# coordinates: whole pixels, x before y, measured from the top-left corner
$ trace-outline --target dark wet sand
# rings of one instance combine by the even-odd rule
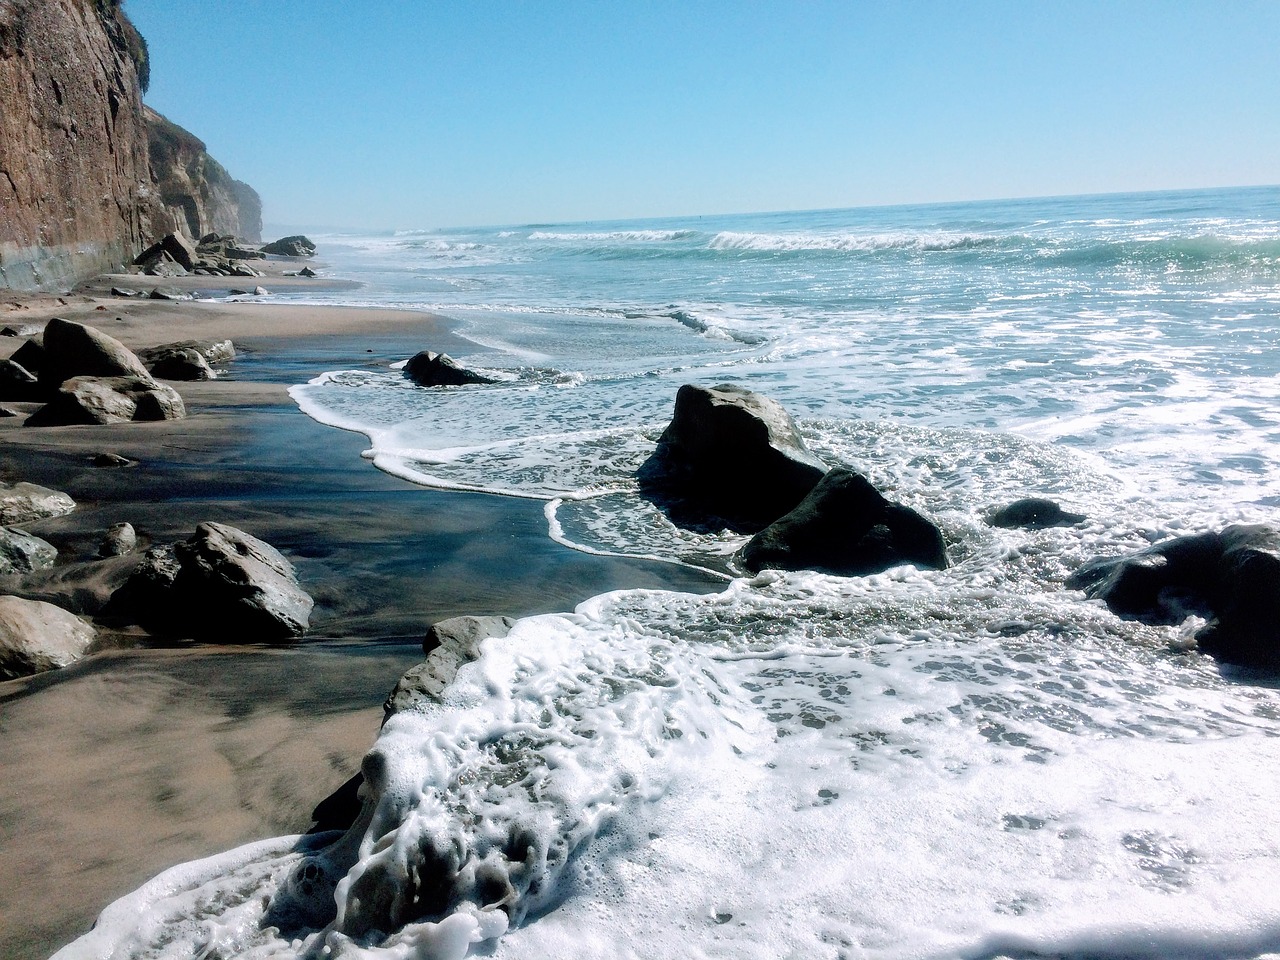
[[[548,539],[540,502],[426,490],[385,474],[360,458],[366,438],[317,424],[298,411],[284,390],[327,369],[386,364],[425,348],[451,350],[458,344],[441,318],[401,312],[263,305],[169,304],[75,298],[71,304],[0,315],[0,326],[58,315],[97,325],[134,347],[194,337],[232,337],[241,353],[226,378],[204,384],[175,384],[188,404],[189,418],[172,423],[33,429],[0,419],[0,476],[64,489],[80,504],[73,515],[23,526],[59,546],[56,575],[0,582],[0,592],[48,598],[90,613],[128,569],[88,563],[106,527],[127,519],[146,543],[184,538],[203,520],[217,520],[241,527],[284,551],[317,603],[308,640],[294,648],[186,646],[163,649],[125,635],[111,642],[145,645],[103,651],[65,670],[0,685],[0,955],[17,960],[46,957],[89,927],[102,907],[169,866],[257,839],[306,830],[312,807],[353,773],[378,732],[382,699],[403,670],[420,659],[420,639],[431,621],[463,613],[531,614],[566,610],[604,590],[633,587],[717,590],[720,582],[669,565],[594,557],[563,548]],[[105,450],[139,461],[126,468],[93,468],[87,461]],[[0,342],[0,357],[18,345]]]

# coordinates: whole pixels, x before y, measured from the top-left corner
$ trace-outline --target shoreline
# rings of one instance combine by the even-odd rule
[[[76,512],[22,526],[59,547],[59,564],[32,590],[0,589],[65,604],[92,603],[103,584],[85,584],[82,569],[107,526],[128,519],[144,544],[183,538],[205,519],[228,522],[266,540],[287,555],[316,604],[307,638],[288,648],[141,643],[131,648],[99,652],[61,670],[0,684],[0,765],[9,773],[0,789],[0,874],[11,879],[0,891],[0,922],[13,960],[44,957],[87,930],[103,907],[168,867],[253,840],[306,830],[312,808],[353,773],[379,730],[382,700],[404,670],[421,660],[420,640],[432,621],[465,613],[519,616],[566,611],[601,591],[646,587],[710,592],[724,583],[669,564],[587,555],[550,540],[540,501],[425,489],[380,471],[362,457],[364,436],[320,424],[298,410],[285,388],[337,367],[384,366],[423,349],[450,351],[463,344],[443,317],[409,311],[264,303],[169,302],[93,296],[79,293],[0,312],[0,325],[33,324],[58,316],[95,326],[134,348],[186,339],[232,339],[238,352],[222,378],[201,383],[173,383],[189,409],[185,420],[86,427],[23,428],[19,418],[0,419],[0,475],[65,490],[78,502]],[[88,462],[98,452],[117,452],[139,463],[125,468],[94,468]],[[0,356],[8,356],[23,340],[0,337]],[[319,291],[328,281],[304,281]]]

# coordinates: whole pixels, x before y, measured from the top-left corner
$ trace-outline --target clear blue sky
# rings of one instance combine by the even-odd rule
[[[322,227],[397,228],[502,224],[1279,183],[1280,165],[1280,2],[1273,0],[914,2],[703,0],[489,2],[485,0],[126,0],[125,8],[150,44],[153,80],[147,102],[206,141],[213,156],[263,195],[267,223]]]

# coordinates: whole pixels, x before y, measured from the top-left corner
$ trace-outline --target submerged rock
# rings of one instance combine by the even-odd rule
[[[34,484],[23,482],[8,484],[0,482],[0,524],[8,525],[17,524],[68,514],[76,508],[75,501],[67,494]]]
[[[93,456],[90,461],[91,465],[98,468],[110,468],[130,466],[135,464],[136,462],[118,454],[107,452],[103,452]]]
[[[264,541],[229,525],[211,522],[200,524],[192,537],[171,547],[154,547],[148,550],[130,578],[112,597],[108,613],[136,621],[154,632],[223,643],[287,643],[300,639],[307,630],[314,600],[300,588],[293,567],[286,558]]]
[[[24,426],[33,427],[104,424],[135,421],[152,421],[180,419],[186,416],[185,406],[181,398],[172,388],[156,381],[144,372],[144,376],[100,377],[78,377],[64,382],[51,401],[27,419]]]
[[[680,500],[692,506],[694,511],[713,515],[743,527],[758,529],[791,511],[814,487],[826,472],[826,464],[808,451],[792,418],[778,402],[733,384],[721,384],[711,388],[685,384],[678,390],[672,422],[660,437],[655,451],[637,473],[644,493],[661,501]]]
[[[52,566],[56,560],[58,551],[53,545],[42,539],[24,531],[9,527],[0,526],[0,575],[15,573],[26,573]]]
[[[384,721],[396,713],[412,708],[420,703],[437,701],[462,665],[478,659],[482,642],[490,637],[506,637],[516,620],[505,616],[461,616],[437,622],[428,631],[422,645],[427,660],[405,672],[384,703]]]
[[[448,355],[429,351],[422,351],[409,360],[404,367],[405,375],[420,385],[425,387],[494,383],[492,379],[460,366]]]
[[[1177,624],[1193,614],[1208,617],[1208,622],[1194,635],[1199,649],[1226,663],[1269,668],[1280,667],[1280,530],[1266,525],[1232,525],[1219,532],[1171,539],[1125,557],[1096,559],[1080,568],[1066,583],[1069,588],[1083,590],[1089,597],[1102,600],[1116,614],[1158,624]]]
[[[987,517],[987,523],[992,526],[1004,528],[1022,528],[1037,529],[1060,526],[1068,526],[1084,522],[1087,518],[1083,515],[1067,512],[1056,502],[1045,498],[1024,498],[991,512]]]
[[[754,572],[767,567],[790,570],[809,569],[848,576],[869,575],[906,563],[941,570],[948,566],[943,537],[937,526],[914,510],[884,498],[865,477],[840,466],[831,470],[793,510],[753,537],[738,554],[745,568]]]
[[[0,596],[0,679],[11,679],[65,666],[82,657],[96,637],[95,629],[75,615],[52,604],[9,596]]]

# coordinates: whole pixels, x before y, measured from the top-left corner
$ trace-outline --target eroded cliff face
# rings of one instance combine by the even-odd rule
[[[141,97],[147,69],[146,45],[120,8],[120,0],[0,0],[0,286],[22,290],[67,289],[83,278],[127,263],[155,239],[178,228],[194,238],[210,230],[256,240],[260,233],[260,201],[250,187],[234,180],[206,153],[202,142],[142,106]],[[153,166],[153,132],[160,131],[160,161]],[[171,129],[183,135],[171,141],[166,132]],[[171,152],[167,145],[182,140]]]
[[[170,230],[179,230],[195,240],[208,233],[231,234],[241,239],[256,242],[261,239],[261,202],[256,192],[246,183],[233,179],[223,167],[207,153],[205,144],[195,136],[148,107],[143,106],[149,134],[149,156],[158,197],[171,224]]]
[[[69,285],[84,275],[128,260],[142,243],[152,203],[146,132],[138,73],[140,63],[130,51],[130,26],[116,5],[89,0],[0,0],[0,285],[22,289],[44,289]]]

